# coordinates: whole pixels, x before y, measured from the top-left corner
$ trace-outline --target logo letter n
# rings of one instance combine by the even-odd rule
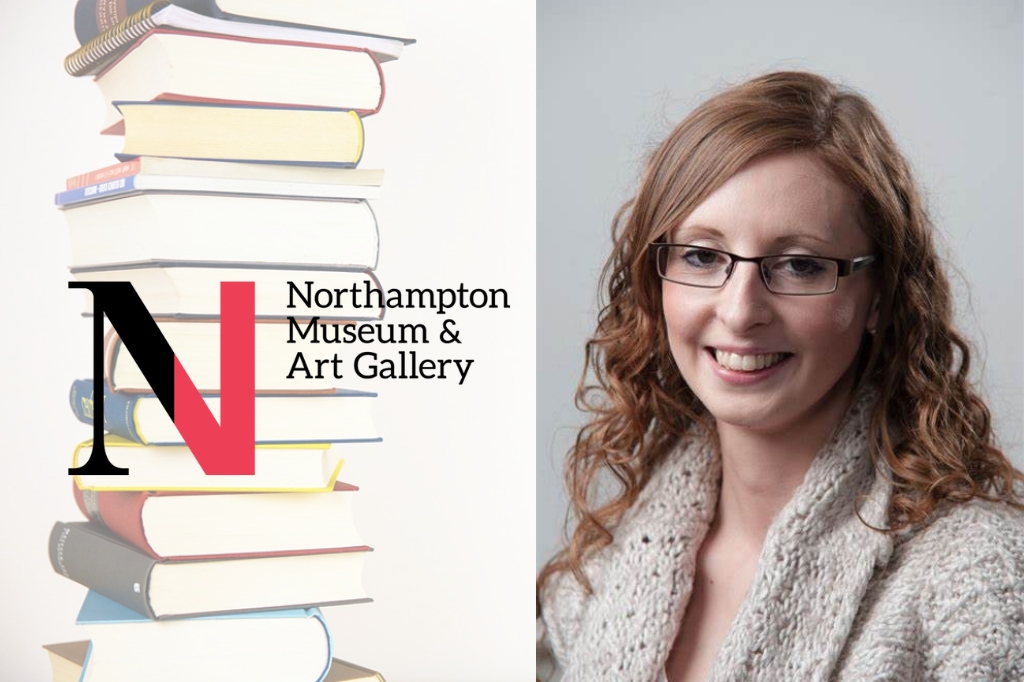
[[[93,347],[94,373],[94,446],[89,462],[68,472],[72,474],[127,474],[129,470],[116,467],[108,460],[103,444],[103,315],[109,320],[206,475],[250,475],[255,473],[255,319],[254,282],[221,282],[220,352],[220,420],[219,424],[130,282],[69,282],[69,288],[85,288],[93,293],[94,334]]]

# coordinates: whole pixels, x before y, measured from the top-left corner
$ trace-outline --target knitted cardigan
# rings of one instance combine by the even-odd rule
[[[755,576],[714,661],[710,681],[889,681],[1024,682],[1024,515],[1005,505],[978,501],[945,507],[925,527],[892,535],[871,530],[859,519],[884,528],[892,484],[874,469],[867,452],[865,435],[872,401],[861,398],[850,411],[834,438],[819,452],[793,497],[773,522],[765,538]],[[651,682],[659,677],[675,639],[692,588],[697,552],[712,520],[717,500],[721,466],[711,446],[695,442],[676,450],[656,471],[615,531],[613,543],[599,552],[584,566],[595,592],[588,597],[569,572],[554,576],[543,596],[543,632],[566,682]]]

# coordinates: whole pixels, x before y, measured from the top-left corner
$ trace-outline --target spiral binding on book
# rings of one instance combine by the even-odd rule
[[[129,16],[97,36],[66,57],[64,63],[65,70],[72,76],[82,76],[96,73],[119,56],[139,38],[157,25],[152,20],[152,15],[172,4],[169,0],[156,0],[145,7]]]

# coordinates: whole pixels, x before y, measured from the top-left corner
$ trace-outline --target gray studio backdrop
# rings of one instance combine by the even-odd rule
[[[537,403],[537,559],[539,567],[559,547],[566,505],[561,479],[562,461],[582,420],[571,401],[582,368],[583,346],[595,323],[598,274],[610,247],[610,222],[618,206],[632,194],[643,159],[693,106],[725,86],[772,69],[810,69],[854,87],[874,102],[912,164],[941,237],[958,296],[958,322],[977,350],[974,374],[992,409],[1000,442],[1020,468],[1024,463],[1022,440],[1024,315],[1022,265],[1022,78],[1022,3],[1018,0],[847,3],[804,0],[721,2],[586,0],[538,0]]]

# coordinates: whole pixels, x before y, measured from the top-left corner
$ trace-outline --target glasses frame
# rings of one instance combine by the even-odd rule
[[[749,262],[757,264],[762,281],[769,292],[776,295],[789,296],[815,296],[833,294],[838,288],[839,278],[848,276],[867,267],[877,260],[875,255],[868,255],[847,259],[807,254],[771,254],[754,257],[745,257],[723,250],[705,246],[685,243],[676,243],[656,242],[648,245],[649,251],[655,262],[655,269],[661,279],[685,286],[707,289],[721,289],[726,285],[734,272],[736,263]],[[769,258],[801,256],[837,263],[836,282],[831,290],[812,293],[799,293],[781,292],[773,290],[762,262]],[[662,271],[660,252],[670,247],[687,247],[721,254],[729,259],[725,278],[721,284],[714,286],[688,283],[669,278]]]

